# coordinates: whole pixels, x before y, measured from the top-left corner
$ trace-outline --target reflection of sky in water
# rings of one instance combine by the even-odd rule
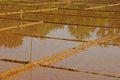
[[[9,47],[0,47],[0,57],[4,59],[13,59],[16,60],[14,59],[19,60],[29,60],[29,58],[30,54],[29,56],[31,46],[30,43],[31,43],[31,39],[29,38],[23,38],[23,42],[22,45],[17,46],[19,47],[10,48],[12,47],[7,48]],[[7,43],[8,45],[11,43]],[[17,37],[19,37],[18,35]],[[19,43],[19,42],[18,41],[18,43]],[[13,43],[13,45],[14,45],[14,44]],[[11,44],[11,46],[12,46],[12,45]]]
[[[66,67],[73,68],[80,70],[91,71],[96,72],[109,74],[113,75],[117,75],[120,76],[120,69],[119,71],[120,65],[119,58],[120,56],[119,51],[120,53],[120,49],[119,47],[111,46],[105,48],[99,47],[101,46],[98,46],[91,48],[86,51],[80,53],[64,60],[55,64],[57,66],[62,66]]]
[[[71,35],[70,36],[70,32],[68,28],[68,25],[64,25],[64,28],[55,30],[50,32],[50,33],[45,36],[48,36],[61,38],[74,39],[75,39],[75,37]]]
[[[69,28],[67,24],[66,26],[65,24],[64,29],[59,29],[52,31],[48,34],[46,36],[54,37],[61,38],[72,39],[76,39],[76,36],[75,35],[71,35],[71,33],[68,28]],[[88,38],[84,38],[83,40],[93,40],[98,38],[98,35],[97,37],[96,33],[99,29],[100,28],[96,28],[94,31],[89,33],[90,35],[92,37]],[[78,34],[86,35],[84,33],[78,32]],[[77,26],[75,26],[73,27],[77,29]],[[88,28],[87,26],[86,29]],[[87,31],[89,32],[89,30]],[[85,27],[85,26],[84,25],[84,27]],[[81,29],[82,29],[82,28],[81,27]]]
[[[1,72],[5,71],[14,67],[22,66],[23,64],[12,63],[10,62],[0,61],[0,72]],[[1,57],[1,56],[0,55],[0,57]]]
[[[71,39],[88,40],[94,40],[98,38],[101,38],[106,35],[112,35],[120,32],[120,30],[118,29],[99,28],[95,28],[94,25],[99,26],[118,27],[119,23],[119,20],[111,18],[119,18],[119,14],[116,12],[115,13],[111,12],[105,12],[90,11],[72,10],[64,10],[60,9],[62,10],[50,11],[47,12],[51,13],[58,14],[68,14],[69,16],[41,14],[37,14],[31,13],[24,14],[24,18],[27,19],[39,20],[46,21],[60,22],[73,24],[77,24],[92,25],[92,27],[80,26],[63,25],[47,24],[34,25],[29,27],[25,27],[20,29],[15,29],[7,30],[4,32],[17,33],[23,33],[29,35],[33,34],[36,35],[41,36],[45,36],[59,38]],[[0,59],[7,59],[25,61],[35,61],[59,52],[76,46],[82,44],[82,42],[74,42],[62,40],[55,39],[39,38],[34,37],[33,39],[30,35],[30,37],[16,35],[8,34],[2,35],[4,34],[0,33]],[[93,47],[84,52],[66,59],[55,64],[54,66],[60,66],[65,67],[74,68],[79,70],[92,71],[100,73],[104,73],[114,75],[120,75],[120,70],[119,72],[120,65],[119,61],[120,55],[119,53],[120,51],[119,47],[115,46],[108,46],[109,43],[113,43],[119,44],[119,39],[117,40],[118,39],[105,43],[108,45],[104,45]],[[120,80],[116,78],[108,78],[101,76],[88,74],[79,72],[80,73],[66,71],[58,70],[54,69],[42,68],[38,66],[38,67],[31,71],[20,77],[16,78],[16,80],[26,79],[27,80],[39,80],[37,79],[46,80],[60,80],[62,76],[62,80],[78,80],[82,79],[89,80]],[[1,24],[0,28],[13,26],[20,25],[21,21],[15,20],[0,19]],[[10,68],[11,68],[22,65],[24,64],[21,64],[13,63],[0,61],[0,71],[4,71]],[[71,6],[72,4],[68,5],[57,5],[57,6],[65,8],[80,8],[91,7],[87,5],[86,4],[82,5],[75,5]],[[119,11],[119,6],[117,6],[112,8],[113,7],[99,9],[97,10],[109,10],[110,8],[114,11]],[[17,15],[9,15],[8,18],[18,18],[21,16]],[[79,17],[72,16],[69,15],[79,15]],[[28,23],[30,22],[23,21],[22,23]],[[81,16],[88,16],[86,17],[80,17]],[[97,17],[103,17],[101,18],[95,18]],[[49,7],[51,6],[45,6],[47,7],[45,8]],[[97,6],[95,5],[90,5],[93,6]]]
[[[10,48],[6,47],[0,47],[0,58],[5,59],[11,59],[16,60],[29,61],[30,59],[30,54],[32,50],[32,59],[33,61],[40,60],[42,58],[46,57],[64,50],[67,49],[74,47],[81,44],[80,42],[72,42],[71,44],[71,41],[57,40],[51,39],[47,39],[33,38],[33,39],[30,37],[25,37],[24,36],[23,41],[22,45],[21,45],[17,47],[12,48],[8,47]],[[18,35],[17,37],[19,37]],[[32,43],[31,41],[32,39]]]
[[[0,59],[16,60],[21,61],[32,61],[30,60],[34,61],[39,60],[47,56],[49,56],[64,50],[67,49],[74,47],[81,44],[80,42],[72,42],[71,44],[71,41],[56,40],[52,39],[48,39],[34,38],[32,40],[32,37],[25,37],[24,35],[23,42],[23,43],[17,47],[12,48],[11,49],[9,45],[9,48],[4,46],[0,47]],[[11,68],[21,65],[23,64],[16,63],[12,62],[14,63],[8,62],[8,63],[5,61],[0,61],[0,71],[4,71]],[[20,36],[15,36],[18,37]],[[7,44],[9,44],[8,42]]]
[[[37,79],[42,80],[61,80],[59,79],[66,80],[119,80],[119,78],[114,78],[106,77],[98,75],[94,75],[80,72],[72,72],[64,70],[53,69],[51,68],[46,68],[40,67],[38,66],[37,68],[33,69],[33,70],[28,72],[21,76],[16,78],[15,80],[23,80],[21,79],[30,80],[39,80]]]

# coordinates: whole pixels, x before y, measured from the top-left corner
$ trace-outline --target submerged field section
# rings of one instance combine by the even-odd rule
[[[106,3],[102,3],[98,1],[97,3],[88,2],[72,1],[62,2],[64,1],[54,2],[33,2],[11,1],[1,1],[0,4],[0,80],[120,80],[120,2]]]

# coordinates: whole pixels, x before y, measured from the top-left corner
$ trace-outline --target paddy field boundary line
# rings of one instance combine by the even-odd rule
[[[99,9],[108,7],[119,6],[120,4],[120,3],[115,3],[117,4],[111,4],[100,6],[98,6],[86,8],[83,10],[93,10],[91,9],[95,10],[93,9]]]
[[[33,12],[38,12],[47,11],[51,11],[58,10],[58,8],[48,8],[50,9],[45,9],[33,10],[25,11],[21,10],[23,11],[10,12],[0,13],[0,16],[9,15],[20,14]]]
[[[102,76],[114,78],[120,78],[120,76],[113,75],[102,73],[97,72],[93,72],[82,70],[75,69],[73,68],[69,68],[57,66],[49,65],[41,65],[40,63],[40,67],[49,68],[63,70],[73,72],[80,72],[90,74]],[[29,61],[23,61],[10,59],[0,59],[0,61],[10,62],[12,63],[23,64],[27,64],[31,62]]]
[[[101,43],[103,43],[107,41],[115,39],[120,37],[120,33],[116,34],[118,35],[110,35],[102,38],[87,42],[75,47],[62,51],[50,56],[44,58],[40,60],[33,62],[30,63],[19,67],[14,68],[4,72],[0,73],[0,76],[1,80],[10,80],[16,78],[16,77],[21,75],[22,74],[23,74],[28,71],[34,68],[40,64],[43,65],[49,65],[53,64],[62,60],[70,57],[74,55],[84,51]]]
[[[112,27],[114,26],[109,26],[97,25],[93,25],[85,24],[71,23],[60,22],[56,22],[44,21],[34,20],[22,19],[23,20],[19,19],[15,19],[9,18],[8,19],[22,21],[30,21],[31,23],[29,23],[27,24],[29,25],[25,24],[14,26],[2,28],[0,28],[0,31],[11,29],[12,29],[19,27],[18,28],[21,26],[28,25],[26,26],[32,25],[32,23],[33,22],[33,26],[35,22],[35,24],[38,23],[43,23],[50,24],[54,24],[67,25],[72,25],[86,27],[94,27],[107,28],[118,28],[119,30],[120,27],[118,26]],[[6,19],[8,18],[4,18],[2,19]]]
[[[42,21],[38,22],[35,22],[24,24],[16,26],[6,27],[4,28],[0,28],[0,31],[8,30],[17,28],[30,26],[33,25],[42,24],[44,22]]]
[[[29,34],[21,33],[7,32],[0,32],[1,33],[12,34],[25,36],[30,37],[34,37],[46,39],[60,40],[66,41],[77,42],[89,42],[89,40],[85,40],[73,39],[61,38],[57,37],[45,36],[34,34],[35,33]],[[107,44],[107,45],[120,46],[120,44]],[[102,43],[103,45],[105,44],[103,43]],[[106,36],[107,36],[107,35],[106,34]]]

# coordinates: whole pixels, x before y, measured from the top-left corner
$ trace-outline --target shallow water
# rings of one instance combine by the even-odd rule
[[[98,6],[111,5],[110,3],[101,3],[101,2],[96,4],[96,2],[92,3],[85,4],[77,2],[73,4],[66,3],[62,4],[50,4],[43,6],[43,4],[35,6],[34,5],[30,6],[19,6],[23,3],[18,1],[18,4],[14,5],[15,2],[13,2],[8,5],[3,5],[7,3],[3,3],[0,7],[1,10],[0,13],[0,67],[0,79],[4,79],[1,75],[5,75],[4,71],[10,73],[10,75],[6,75],[5,78],[17,80],[22,80],[20,79],[29,80],[60,80],[58,79],[67,80],[78,80],[82,79],[89,80],[120,80],[120,65],[119,60],[120,54],[120,38],[118,33],[120,33],[120,26],[119,18],[120,20],[119,10],[119,6],[111,6],[97,9],[89,10],[85,10],[86,8],[90,8]],[[36,10],[46,8],[55,8],[57,7],[61,9],[51,11],[35,12],[11,14],[2,15],[1,13],[7,12],[20,11],[21,8],[26,11],[31,10]],[[45,59],[51,57],[51,58],[45,62],[41,63],[42,66],[39,65],[38,62]],[[27,67],[23,70],[19,67],[28,65],[27,64],[34,68]],[[81,44],[83,48],[76,49],[76,46],[81,46]],[[112,35],[118,38],[113,39],[109,36]],[[105,43],[100,43],[99,39],[104,39],[103,42]],[[109,37],[108,41],[103,38],[107,36]],[[35,61],[37,64],[36,66],[32,66],[32,65]],[[89,45],[89,41],[95,41]],[[8,72],[13,68],[13,73],[12,71]],[[65,49],[69,52],[64,52]],[[42,65],[47,64],[46,67]],[[97,40],[98,38],[98,43],[96,44]],[[72,56],[71,53],[75,53]],[[25,74],[24,70],[27,70]],[[19,69],[16,69],[17,66]],[[87,46],[82,45],[84,44]],[[86,48],[87,50],[83,49]],[[22,71],[15,71],[20,70]],[[61,54],[58,53],[63,53]]]

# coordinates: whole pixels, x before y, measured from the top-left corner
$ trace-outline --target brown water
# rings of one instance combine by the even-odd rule
[[[0,12],[0,64],[0,79],[4,80],[8,80],[2,78],[1,74],[5,75],[5,74],[1,72],[6,72],[11,69],[16,70],[15,67],[24,66],[28,63],[29,64],[33,62],[37,62],[42,59],[49,56],[53,57],[52,59],[51,57],[51,63],[55,60],[60,59],[61,56],[57,56],[57,58],[55,58],[50,55],[58,54],[56,53],[60,52],[65,53],[62,55],[68,54],[68,57],[72,50],[67,53],[62,52],[65,50],[70,49],[87,42],[92,41],[97,39],[101,39],[106,36],[114,35],[115,36],[119,36],[118,33],[120,33],[120,24],[119,5],[115,6],[111,6],[102,8],[95,8],[97,6],[102,6],[111,5],[112,3],[102,4],[101,2],[96,4],[89,3],[89,5],[87,4],[71,4],[67,3],[61,4],[50,4],[50,3],[47,5],[43,4],[35,6],[21,6],[22,2],[9,2],[9,5],[5,5],[5,1],[0,7],[1,11]],[[9,78],[14,77],[13,80],[61,80],[59,79],[66,80],[119,80],[120,78],[120,65],[119,61],[120,57],[120,37],[115,38],[117,39],[112,39],[103,43],[100,43],[95,46],[93,45],[91,48],[87,48],[87,50],[84,50],[84,47],[82,52],[77,52],[77,54],[72,56],[68,58],[62,59],[59,61],[53,64],[44,66],[36,65],[37,66],[32,68],[34,69],[28,69],[25,74],[24,72],[22,70],[17,72],[18,73],[11,72],[11,75],[7,75],[6,78],[11,79]],[[20,13],[8,15],[2,15],[1,13],[7,12],[20,11],[22,7],[23,11],[25,11],[42,9],[47,8],[55,8],[57,7],[61,9],[50,11],[35,12],[27,13],[20,14],[22,13]],[[89,10],[83,10],[87,8],[93,8],[95,9]],[[22,74],[18,75],[21,72],[23,72]],[[14,3],[18,3],[15,6]],[[43,21],[44,22],[39,22],[39,21]],[[82,48],[79,49],[82,50]]]

